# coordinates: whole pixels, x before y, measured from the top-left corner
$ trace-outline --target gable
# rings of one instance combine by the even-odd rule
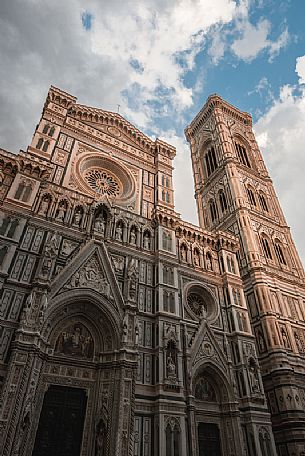
[[[54,298],[67,290],[76,289],[84,290],[89,289],[93,290],[114,304],[121,313],[125,302],[119,287],[107,249],[103,242],[98,242],[92,240],[83,246],[78,253],[73,259],[53,280],[51,284],[50,299]]]

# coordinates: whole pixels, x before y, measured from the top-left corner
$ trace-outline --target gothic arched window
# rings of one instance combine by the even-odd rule
[[[268,212],[268,208],[265,196],[264,195],[262,192],[259,192],[258,195],[259,202],[262,209],[266,212]]]
[[[43,129],[43,133],[46,134],[48,133],[50,126],[49,124],[45,124]]]
[[[251,168],[251,165],[248,157],[246,148],[242,145],[236,142],[235,141],[235,145],[237,152],[238,157],[241,163],[246,166],[250,168]]]
[[[43,146],[42,149],[44,152],[47,152],[49,145],[50,144],[49,141],[45,141]]]
[[[253,190],[251,188],[247,187],[247,193],[249,201],[251,205],[256,207],[256,201]]]
[[[205,156],[206,169],[208,178],[214,171],[215,171],[218,165],[217,162],[216,153],[214,147],[212,146],[207,152]]]
[[[166,427],[166,456],[180,456],[180,431],[177,423],[168,423]]]
[[[55,127],[53,125],[50,129],[49,134],[48,132],[48,136],[52,137],[53,136],[55,131]]]
[[[213,223],[217,218],[217,210],[215,202],[212,199],[209,204],[211,220]]]
[[[283,251],[281,246],[277,240],[274,245],[275,249],[275,252],[278,260],[280,264],[285,265],[287,265]]]
[[[266,237],[262,237],[262,244],[264,253],[266,257],[267,258],[272,260],[273,259],[269,243],[268,239]]]
[[[225,194],[223,190],[220,190],[219,195],[219,200],[222,213],[223,211],[224,213],[227,209],[228,208],[227,201]]]
[[[43,144],[44,143],[43,138],[39,138],[37,143],[36,146],[37,149],[41,149],[41,148]]]

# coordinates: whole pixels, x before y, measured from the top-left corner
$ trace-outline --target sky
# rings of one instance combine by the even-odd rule
[[[252,115],[255,133],[301,257],[305,265],[305,238],[303,234],[305,222],[304,174],[305,166],[305,0],[114,0],[110,2],[105,0],[0,0],[0,147],[15,152],[27,148],[39,118],[49,86],[54,85],[77,97],[79,103],[112,111],[117,111],[152,138],[158,137],[177,147],[174,177],[176,208],[187,222],[198,223],[195,205],[189,147],[185,139],[184,130],[201,108],[210,94],[217,93],[232,104]]]

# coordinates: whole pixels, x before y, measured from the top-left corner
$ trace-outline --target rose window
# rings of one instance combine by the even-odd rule
[[[86,173],[84,177],[87,182],[92,189],[96,192],[102,195],[106,194],[110,196],[118,196],[120,192],[120,186],[118,181],[110,174],[104,170],[100,169],[89,169]]]
[[[199,294],[195,293],[190,293],[187,297],[187,301],[190,308],[193,312],[193,313],[199,317],[204,317],[206,314],[207,309],[203,299]]]

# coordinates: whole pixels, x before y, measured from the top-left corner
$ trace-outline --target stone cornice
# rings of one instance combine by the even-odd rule
[[[191,139],[194,135],[210,117],[216,108],[220,108],[223,112],[236,120],[241,123],[245,125],[252,125],[252,117],[248,113],[240,111],[235,107],[224,100],[217,94],[214,94],[209,97],[207,101],[203,107],[190,124],[185,130],[185,134],[188,140],[191,141]]]

